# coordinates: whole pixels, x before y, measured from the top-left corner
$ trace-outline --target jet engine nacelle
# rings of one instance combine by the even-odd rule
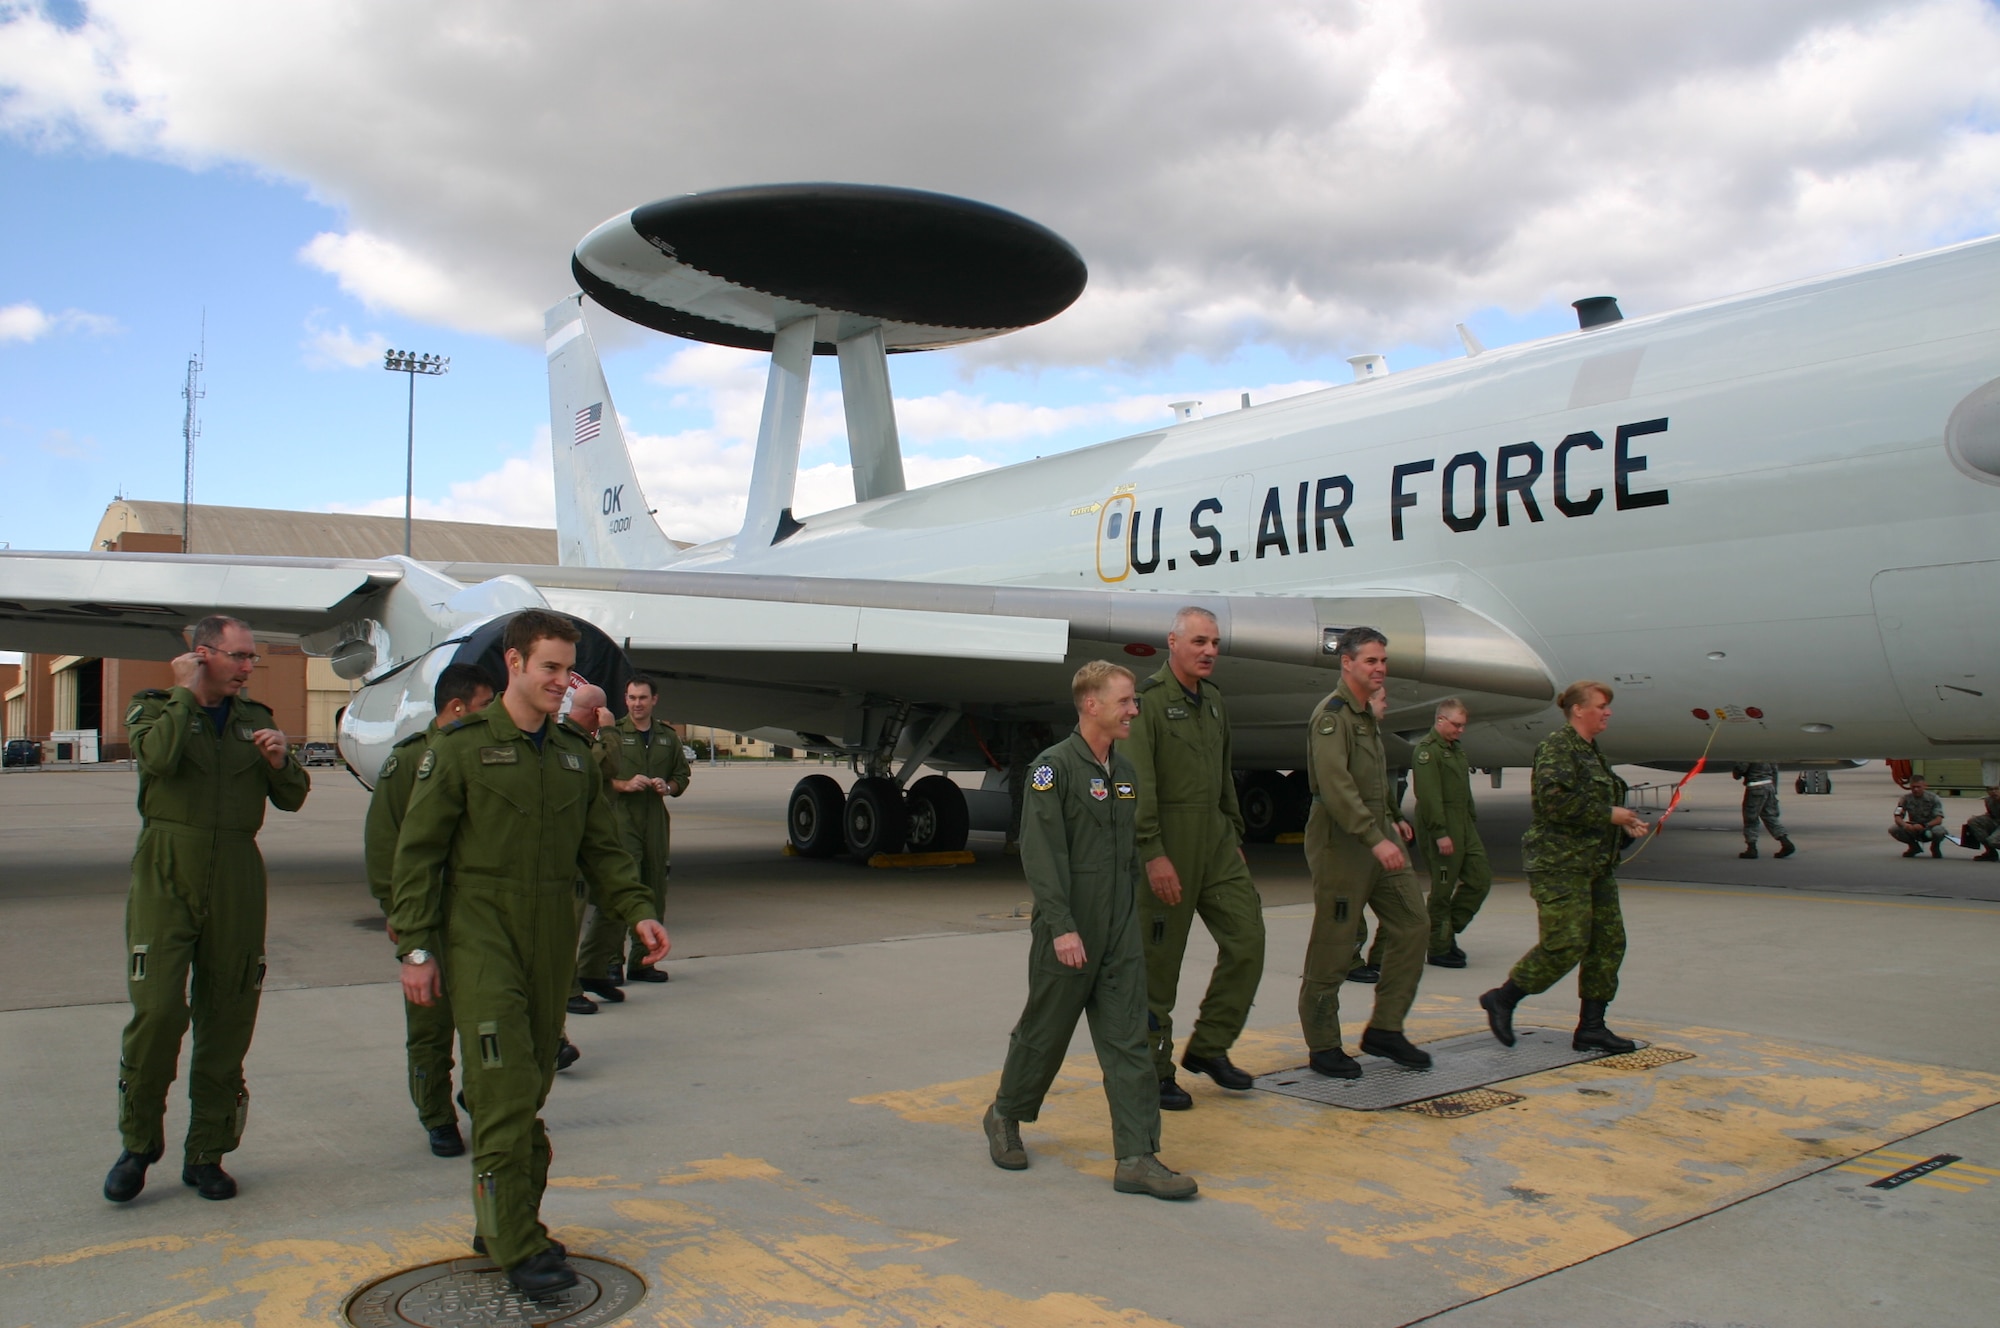
[[[394,745],[431,724],[435,716],[433,695],[441,673],[455,663],[473,664],[486,674],[497,691],[504,689],[507,673],[502,640],[513,611],[454,625],[451,637],[429,649],[409,663],[389,669],[360,689],[341,715],[338,737],[340,753],[362,782],[371,787]],[[564,614],[581,633],[572,675],[573,683],[592,682],[604,688],[613,712],[623,715],[625,686],[634,672],[622,650],[603,631],[587,621]]]

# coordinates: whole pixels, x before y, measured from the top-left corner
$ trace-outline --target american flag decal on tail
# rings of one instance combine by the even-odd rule
[[[599,436],[603,412],[603,403],[599,402],[576,412],[573,445],[580,445]]]

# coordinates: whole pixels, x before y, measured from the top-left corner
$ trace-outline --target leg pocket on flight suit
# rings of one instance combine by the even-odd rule
[[[504,1069],[499,1030],[497,1021],[482,1021],[477,1026],[479,1055],[482,1069]]]

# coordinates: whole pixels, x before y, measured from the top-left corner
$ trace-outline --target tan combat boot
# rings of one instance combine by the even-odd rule
[[[1157,1155],[1148,1153],[1119,1159],[1114,1178],[1114,1189],[1122,1193],[1149,1194],[1156,1198],[1175,1200],[1193,1197],[1199,1188],[1193,1178],[1169,1169],[1157,1159]]]
[[[995,1106],[989,1105],[982,1120],[992,1160],[997,1167],[1010,1170],[1025,1170],[1029,1164],[1020,1136],[1018,1122],[999,1115]]]

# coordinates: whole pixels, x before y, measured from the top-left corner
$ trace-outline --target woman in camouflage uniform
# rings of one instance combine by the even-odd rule
[[[1626,947],[1615,872],[1624,837],[1642,838],[1652,827],[1624,804],[1627,787],[1598,751],[1595,740],[1610,722],[1612,689],[1599,681],[1574,682],[1557,700],[1568,721],[1538,745],[1533,767],[1531,827],[1523,839],[1524,865],[1539,915],[1540,941],[1514,967],[1504,984],[1480,996],[1496,1039],[1514,1046],[1513,1011],[1522,998],[1548,990],[1571,970],[1580,968],[1581,1019],[1572,1040],[1574,1049],[1629,1053],[1637,1046],[1605,1027],[1606,1007],[1616,994],[1619,969]]]

